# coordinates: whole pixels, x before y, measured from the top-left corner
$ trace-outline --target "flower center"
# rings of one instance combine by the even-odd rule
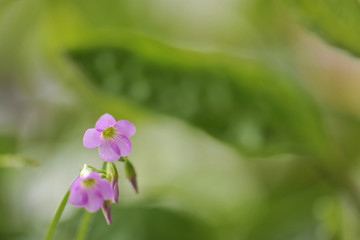
[[[108,139],[113,139],[111,138],[115,137],[116,133],[116,131],[114,127],[110,127],[108,128],[104,130],[103,130],[102,134],[103,138]]]
[[[88,189],[94,186],[95,182],[95,179],[87,179],[83,181],[81,182],[83,183],[81,183],[84,188]]]

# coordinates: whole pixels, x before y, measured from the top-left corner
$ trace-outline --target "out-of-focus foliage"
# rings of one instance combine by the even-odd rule
[[[134,240],[189,239],[211,239],[292,240],[305,239],[334,240],[359,240],[360,198],[358,192],[360,113],[339,107],[328,93],[329,85],[340,81],[344,87],[338,90],[349,92],[359,86],[348,80],[348,69],[341,65],[326,69],[322,65],[336,61],[338,56],[346,57],[344,53],[328,46],[328,42],[359,56],[357,27],[360,3],[354,0],[299,0],[248,0],[136,1],[96,0],[28,1],[15,0],[0,2],[0,239],[42,239],[52,214],[83,163],[101,166],[96,151],[84,149],[81,144],[82,135],[105,111],[120,119],[127,119],[137,125],[137,133],[132,139],[133,149],[130,158],[137,169],[140,194],[135,196],[124,176],[120,176],[120,203],[113,206],[113,226],[107,226],[100,211],[93,216],[87,239],[130,239]],[[71,239],[75,236],[83,213],[68,205],[56,235],[56,239]],[[312,50],[317,43],[333,55]],[[40,163],[38,168],[27,167],[28,158]],[[308,28],[320,34],[326,41],[316,38]],[[357,97],[351,96],[349,102],[360,101]],[[353,73],[351,77],[358,79],[359,73]],[[347,58],[356,65],[357,59]],[[333,76],[328,83],[325,76]]]
[[[360,56],[360,50],[358,42],[360,41],[360,33],[355,30],[359,28],[360,18],[360,8],[359,1],[355,0],[283,0],[289,5],[289,9],[295,13],[297,17],[301,19],[311,30],[316,32],[321,35],[324,39],[338,47],[342,48],[357,56]]]
[[[161,240],[170,239],[187,239],[191,240],[202,239],[216,239],[213,229],[197,219],[180,211],[172,210],[164,208],[146,206],[142,205],[138,206],[130,206],[123,207],[114,206],[112,210],[113,216],[113,220],[122,224],[109,226],[103,224],[103,216],[98,212],[91,220],[99,226],[90,233],[88,239],[95,239],[93,240],[104,238],[109,239],[128,238],[141,240],[150,239],[157,239]],[[56,237],[57,239],[72,238],[76,233],[79,222],[81,222],[82,213],[80,210],[79,214],[69,221],[64,223],[60,228],[64,230],[63,232],[59,231]],[[67,233],[72,235],[64,235]]]
[[[2,154],[4,155],[0,155],[0,168],[12,168],[31,167],[38,166],[38,163],[32,159],[19,155],[11,154]]]
[[[138,56],[126,49],[103,48],[78,51],[73,51],[70,55],[84,70],[93,82],[106,93],[129,99],[148,108],[169,114],[183,119],[206,131],[212,135],[233,145],[240,148],[244,153],[251,153],[259,155],[288,152],[303,153],[316,153],[317,149],[326,149],[327,140],[318,113],[310,104],[306,95],[302,92],[296,90],[286,78],[254,63],[225,57],[219,54],[199,54],[176,50],[166,47],[155,49],[154,45],[148,47],[152,49],[152,56]],[[156,56],[156,52],[166,52],[168,57],[162,60]],[[181,62],[187,63],[192,60],[191,67]]]

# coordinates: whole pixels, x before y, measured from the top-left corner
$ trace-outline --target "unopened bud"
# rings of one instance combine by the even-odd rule
[[[85,163],[80,172],[80,176],[82,177],[86,177],[91,173],[93,172],[92,168],[86,164]]]
[[[112,222],[111,209],[111,200],[105,200],[102,207],[102,211],[106,220],[106,221],[109,226]]]
[[[118,203],[119,194],[118,181],[118,173],[115,164],[112,162],[108,162],[106,166],[106,177],[107,181],[109,181],[113,190],[113,200],[112,198],[113,203]]]
[[[138,193],[138,188],[137,184],[136,173],[135,169],[132,164],[128,159],[126,159],[124,165],[125,171],[125,175],[126,177],[130,182],[136,193]]]

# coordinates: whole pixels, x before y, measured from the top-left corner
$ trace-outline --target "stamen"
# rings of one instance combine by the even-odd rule
[[[110,127],[108,128],[104,130],[103,130],[102,134],[103,138],[108,139],[113,139],[111,138],[115,137],[116,133],[116,131],[114,127]]]
[[[95,179],[88,179],[83,181],[81,182],[83,183],[81,183],[83,187],[87,189],[93,187],[95,183]]]

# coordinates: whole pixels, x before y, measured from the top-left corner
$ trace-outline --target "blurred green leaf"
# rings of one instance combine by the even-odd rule
[[[16,168],[31,167],[35,167],[39,166],[39,163],[36,161],[30,158],[17,154],[1,154],[0,157],[0,168]]]
[[[51,42],[49,52],[60,53],[66,52],[93,84],[103,92],[103,96],[114,96],[126,101],[117,101],[124,103],[128,100],[147,109],[177,117],[205,131],[218,139],[230,144],[249,156],[264,156],[287,152],[310,155],[325,158],[332,154],[325,150],[332,148],[322,122],[322,117],[312,100],[297,83],[296,78],[290,74],[284,74],[273,68],[273,64],[239,58],[228,54],[218,53],[205,53],[185,50],[170,46],[124,29],[119,15],[113,15],[119,4],[110,0],[100,10],[95,2],[84,5],[84,1],[63,4],[57,3],[50,7],[49,24],[44,33],[49,37],[47,41]],[[92,91],[92,100],[102,105],[109,104]],[[62,20],[65,13],[72,22],[71,28]],[[62,69],[72,69],[65,63],[61,62]],[[120,22],[108,21],[114,18]],[[57,37],[60,30],[62,37]]]
[[[256,166],[259,178],[263,183],[267,201],[262,207],[262,216],[259,217],[257,224],[255,224],[246,239],[259,240],[275,239],[279,240],[302,239],[318,239],[319,221],[318,216],[314,213],[314,209],[317,210],[317,202],[325,196],[332,200],[337,198],[336,193],[331,185],[314,167],[305,160],[283,159],[278,159],[271,161],[258,162]],[[335,227],[341,226],[341,220],[339,216],[333,216],[333,220]],[[340,229],[331,229],[337,234]]]
[[[0,154],[7,153],[14,153],[16,152],[17,138],[15,133],[10,134],[4,135],[5,134],[0,135]]]
[[[360,33],[356,30],[360,28],[360,3],[356,0],[284,0],[282,1],[287,2],[290,7],[306,26],[323,37],[327,41],[336,46],[346,50],[357,56],[360,56],[360,48],[359,44],[360,40]]]
[[[213,229],[205,222],[193,215],[180,211],[167,208],[143,206],[144,205],[132,206],[119,206],[120,204],[112,205],[112,211],[113,221],[112,225],[108,226],[105,221],[101,211],[93,214],[90,227],[86,239],[93,240],[100,239],[115,240],[119,239],[126,240],[167,240],[171,239],[176,240],[180,240],[185,239],[190,240],[209,239],[207,240],[217,239]],[[80,211],[73,218],[61,224],[58,231],[55,239],[72,239],[75,234],[78,225],[82,216],[82,211]],[[74,234],[73,237],[69,234]],[[67,233],[70,235],[63,235]]]
[[[146,54],[142,54],[137,50],[125,47],[97,47],[86,49],[73,50],[68,53],[75,62],[85,73],[94,85],[101,89],[105,94],[128,99],[146,108],[178,117],[204,130],[213,136],[230,144],[250,155],[265,155],[286,152],[292,152],[319,155],[319,150],[327,148],[328,141],[321,122],[321,117],[308,96],[287,76],[282,75],[259,63],[226,56],[222,54],[204,54],[176,49],[164,45],[148,43],[143,40],[142,50]]]
[[[346,163],[347,168],[350,169],[357,165],[359,160],[360,152],[358,142],[358,138],[360,135],[360,122],[357,116],[354,116],[345,112],[337,110],[334,110],[329,112],[326,116],[327,121],[329,130],[333,136],[336,145],[341,152],[339,153],[345,166]]]

